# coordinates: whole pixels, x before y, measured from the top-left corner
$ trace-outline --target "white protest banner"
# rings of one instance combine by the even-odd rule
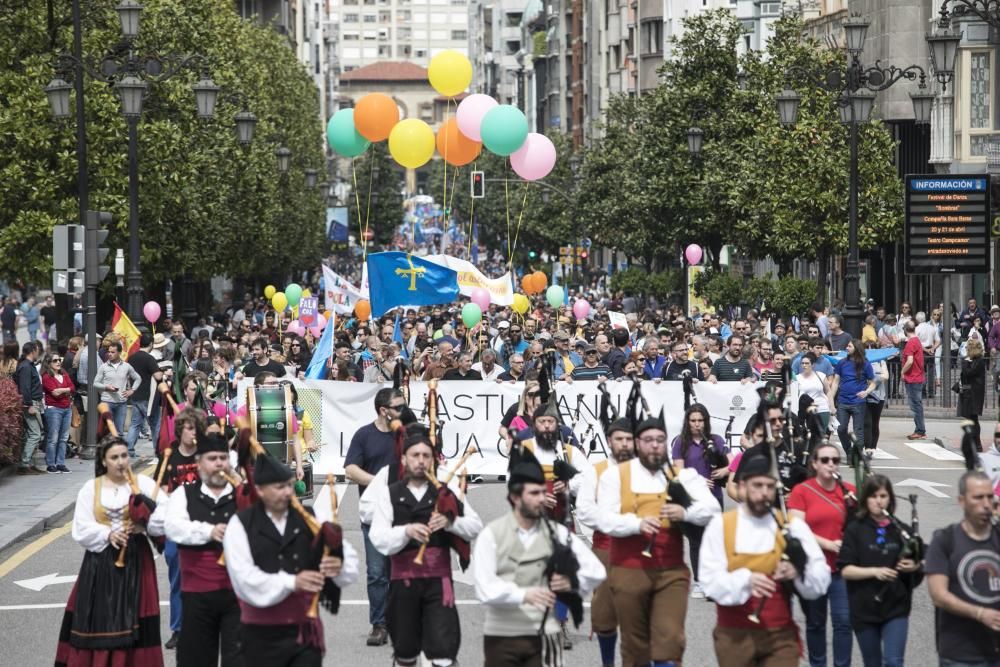
[[[363,298],[362,292],[350,282],[324,265],[323,269],[325,300],[325,308],[339,314],[348,314],[353,311],[354,303]]]
[[[624,313],[613,311],[608,311],[609,322],[614,330],[621,328],[629,331],[628,321],[626,316]]]
[[[469,474],[502,475],[507,472],[507,448],[498,431],[504,412],[519,401],[523,387],[521,383],[443,381],[438,383],[438,415],[445,423],[441,449],[448,460],[456,460],[472,445],[480,451],[468,460]],[[377,390],[390,385],[329,381],[295,381],[300,406],[308,412],[314,425],[314,438],[321,448],[313,457],[313,474],[342,473],[346,454],[354,432],[375,419],[374,397]],[[554,386],[563,423],[572,426],[583,447],[595,461],[606,457],[607,443],[598,418],[601,396],[596,382],[558,383]],[[759,400],[753,385],[702,382],[695,385],[695,399],[706,406],[712,416],[711,431],[724,435],[729,418],[733,417],[732,434],[737,437],[756,408]],[[665,415],[670,439],[680,433],[683,414],[683,395],[681,382],[646,382],[640,386],[652,415],[658,415],[661,406],[666,406]],[[607,385],[614,408],[624,417],[631,383],[608,381]],[[410,408],[423,420],[427,384],[413,381],[410,385]],[[252,380],[244,379],[240,385],[239,404],[243,404]]]
[[[457,277],[460,293],[464,296],[471,296],[473,290],[479,286],[490,291],[492,303],[504,306],[513,304],[513,286],[509,272],[499,278],[493,279],[488,277],[477,269],[471,262],[448,255],[439,254],[425,256],[426,260],[449,268],[457,272]]]

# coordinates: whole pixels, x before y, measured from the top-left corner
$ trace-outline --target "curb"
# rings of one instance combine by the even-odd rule
[[[27,539],[43,533],[64,523],[73,513],[79,488],[67,490],[39,506],[39,512],[43,515],[40,519],[4,543],[0,543],[0,562],[5,561],[10,554],[8,552]]]

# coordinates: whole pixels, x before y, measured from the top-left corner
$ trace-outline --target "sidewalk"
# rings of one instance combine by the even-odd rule
[[[0,563],[7,559],[18,543],[38,535],[71,519],[77,494],[84,483],[94,477],[95,463],[75,458],[65,461],[72,474],[16,475],[16,466],[11,466],[0,472]],[[140,439],[135,446],[140,456],[133,464],[133,468],[142,469],[154,461],[152,441]]]
[[[66,462],[73,474],[50,474],[26,476],[8,474],[0,478],[0,563],[11,555],[12,549],[17,543],[38,535],[46,530],[60,525],[71,518],[79,488],[94,475],[94,462],[71,459]],[[950,450],[957,451],[962,435],[958,420],[927,419],[926,423],[928,431],[928,440],[933,440]],[[913,429],[912,418],[884,417],[881,422],[881,441],[901,443]],[[134,467],[140,470],[154,462],[152,443],[148,440],[141,440],[136,444],[140,457]],[[991,427],[984,419],[984,432]]]

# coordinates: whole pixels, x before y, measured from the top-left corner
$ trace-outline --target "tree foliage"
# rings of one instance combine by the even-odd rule
[[[377,244],[384,245],[390,243],[395,231],[402,222],[402,192],[405,172],[390,158],[386,141],[372,144],[362,156],[354,160],[352,166],[352,193],[348,205],[349,211],[348,228],[360,238],[366,228],[374,234],[373,241]]]
[[[721,310],[732,305],[743,303],[747,300],[743,290],[743,284],[741,280],[728,273],[712,270],[707,270],[696,275],[692,285],[695,295],[705,299],[708,304],[717,310]]]
[[[795,278],[791,276],[786,276],[773,283],[773,290],[769,303],[770,309],[782,315],[796,315],[806,313],[811,305],[815,302],[817,291],[817,282],[812,280]]]
[[[616,293],[620,291],[628,295],[639,296],[652,296],[661,301],[666,299],[672,295],[677,295],[681,287],[681,274],[677,271],[650,272],[637,267],[631,267],[623,271],[614,272],[609,282],[611,291]]]
[[[204,54],[208,70],[222,91],[213,121],[198,120],[190,87],[200,76],[196,68],[183,70],[167,81],[151,83],[138,131],[141,264],[145,283],[189,273],[200,280],[217,274],[240,275],[282,273],[315,265],[325,245],[321,193],[306,189],[302,169],[323,166],[322,133],[316,88],[283,37],[271,28],[240,19],[229,0],[146,0],[142,17],[142,30],[135,46],[139,54]],[[0,16],[0,177],[6,186],[0,209],[0,278],[46,282],[51,268],[51,226],[77,221],[75,122],[52,121],[43,89],[52,77],[56,53],[70,50],[72,31],[69,3],[26,0]],[[115,215],[108,246],[126,248],[128,235],[127,127],[112,87],[87,76],[85,86],[90,208],[110,211]],[[84,50],[96,64],[121,37],[113,3],[83,3]],[[259,118],[254,143],[247,150],[237,144],[232,117],[245,106]],[[274,151],[280,144],[292,149],[292,167],[285,177],[277,173]],[[47,7],[54,9],[52,26],[47,23]]]

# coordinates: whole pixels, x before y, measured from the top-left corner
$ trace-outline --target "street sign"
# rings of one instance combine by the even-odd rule
[[[84,238],[84,225],[58,225],[53,228],[53,270],[83,270],[85,265]]]
[[[592,241],[590,238],[584,237],[581,242],[581,246],[585,249],[589,250],[592,246]]]
[[[968,175],[906,175],[905,260],[905,273],[910,274],[958,274],[987,273],[990,268],[990,177],[986,174]]]
[[[84,293],[85,286],[84,282],[85,275],[83,271],[63,270],[54,270],[52,276],[52,285],[54,294],[73,294],[78,295]]]

